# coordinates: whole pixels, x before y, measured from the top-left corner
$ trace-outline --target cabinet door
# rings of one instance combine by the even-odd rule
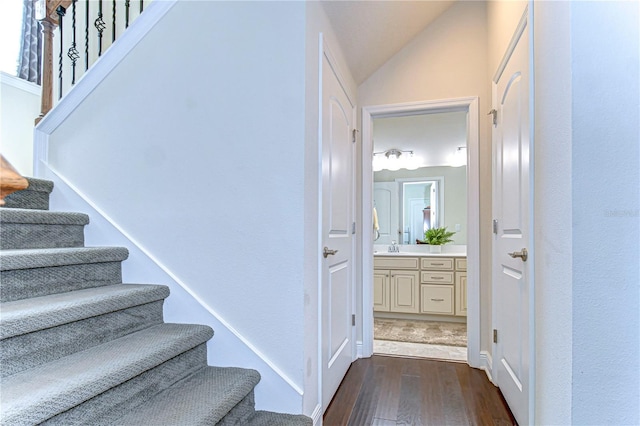
[[[456,302],[456,315],[461,316],[467,316],[467,272],[456,272],[455,284]]]
[[[388,312],[390,309],[390,295],[389,280],[390,272],[387,270],[374,270],[373,284],[374,304],[374,311],[381,311]]]
[[[419,275],[418,271],[407,271],[391,270],[391,296],[390,301],[391,303],[390,312],[419,313]]]

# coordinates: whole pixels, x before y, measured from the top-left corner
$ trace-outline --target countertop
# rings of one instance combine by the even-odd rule
[[[393,257],[466,257],[466,245],[446,245],[442,247],[442,253],[431,253],[429,245],[399,245],[400,252],[388,252],[388,245],[374,245],[374,256]]]

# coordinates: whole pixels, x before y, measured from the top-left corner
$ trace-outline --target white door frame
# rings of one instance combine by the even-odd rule
[[[362,116],[362,218],[362,276],[362,357],[370,357],[373,353],[373,287],[367,283],[373,283],[373,232],[366,232],[373,229],[372,217],[373,201],[373,170],[372,166],[373,146],[372,119],[432,113],[439,113],[463,111],[468,112],[467,121],[467,215],[468,235],[467,239],[468,277],[468,311],[467,315],[468,333],[468,345],[467,360],[470,366],[480,369],[480,308],[479,233],[480,229],[479,216],[479,104],[478,97],[467,97],[450,99],[363,107]]]

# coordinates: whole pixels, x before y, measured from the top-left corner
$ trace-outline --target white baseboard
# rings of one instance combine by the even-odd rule
[[[0,72],[0,83],[5,84],[29,93],[37,96],[41,96],[41,89],[40,85],[28,81],[12,75],[8,74],[4,72]]]
[[[480,354],[480,368],[484,370],[487,375],[488,378],[494,385],[495,383],[493,379],[492,370],[493,362],[492,357],[490,353],[486,351],[481,351]]]
[[[320,404],[318,404],[315,408],[313,412],[310,417],[311,417],[314,426],[317,425],[322,425],[322,408]]]

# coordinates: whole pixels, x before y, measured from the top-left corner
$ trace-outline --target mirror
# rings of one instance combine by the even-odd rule
[[[423,240],[425,231],[431,227],[445,226],[451,231],[455,231],[453,244],[466,245],[467,199],[466,166],[451,167],[458,159],[454,158],[460,147],[466,147],[466,112],[455,112],[374,119],[373,125],[374,153],[390,149],[412,150],[422,166],[416,169],[382,170],[374,172],[374,205],[377,214],[379,230],[374,244],[389,244],[393,241],[403,244],[416,244],[416,240]]]

